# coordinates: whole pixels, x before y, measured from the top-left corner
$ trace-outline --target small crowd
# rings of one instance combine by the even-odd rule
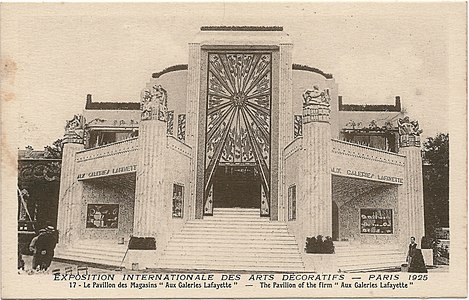
[[[29,250],[33,253],[32,268],[33,271],[44,272],[50,267],[52,260],[54,256],[54,251],[56,246],[58,242],[59,233],[52,225],[48,224],[45,228],[39,230],[38,235],[34,237],[31,241],[29,246]],[[24,260],[22,258],[20,253],[18,253],[18,269],[24,270],[25,266]]]

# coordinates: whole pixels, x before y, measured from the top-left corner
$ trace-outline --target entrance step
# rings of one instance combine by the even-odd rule
[[[405,253],[403,253],[401,249],[372,245],[368,246],[341,246],[334,248],[337,256],[337,268],[344,272],[350,272],[367,271],[391,268],[398,268],[401,264],[405,262]]]
[[[289,234],[285,223],[271,221],[267,218],[260,218],[259,209],[215,208],[213,217],[205,217],[201,220],[188,221],[180,232],[173,235],[158,262],[158,268],[208,270],[235,270],[258,271],[294,272],[304,271],[304,267],[295,237]]]
[[[83,262],[83,264],[90,263],[120,267],[127,249],[127,245],[118,244],[117,241],[89,240],[81,240],[68,247],[57,247],[54,257],[62,259],[75,261],[78,262]]]

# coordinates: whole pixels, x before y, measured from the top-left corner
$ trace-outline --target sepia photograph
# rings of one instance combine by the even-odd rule
[[[2,298],[210,298],[425,297],[467,297],[467,65],[466,6],[465,2],[393,3],[314,3],[215,2],[211,3],[2,3],[0,7],[2,144]]]

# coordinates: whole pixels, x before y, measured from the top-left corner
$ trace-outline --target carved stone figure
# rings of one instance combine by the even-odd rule
[[[417,120],[411,121],[407,115],[406,117],[398,119],[398,128],[400,137],[401,147],[414,146],[420,146],[420,135],[423,131],[419,128],[419,124]]]
[[[312,122],[329,122],[330,110],[330,102],[331,100],[328,89],[321,91],[318,86],[314,85],[312,89],[308,89],[304,91],[303,96],[303,123],[306,124]]]
[[[84,130],[85,120],[83,116],[81,115],[74,115],[73,119],[68,121],[65,127],[65,133],[63,143],[75,143],[82,144],[84,140]]]
[[[328,89],[321,91],[317,85],[314,85],[312,89],[306,89],[304,93],[303,94],[303,107],[315,104],[319,105],[330,106],[330,100],[331,100]]]
[[[154,85],[151,90],[146,89],[142,91],[141,100],[141,116],[142,120],[155,120],[166,121],[167,117],[167,93],[165,89],[160,85]]]

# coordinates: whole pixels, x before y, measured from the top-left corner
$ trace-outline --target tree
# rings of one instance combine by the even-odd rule
[[[434,237],[434,229],[438,227],[449,227],[449,133],[440,133],[433,137],[427,138],[423,145],[423,184],[425,216],[425,226],[426,236]]]
[[[62,139],[57,139],[57,140],[53,142],[52,146],[45,146],[44,149],[44,157],[47,158],[62,158],[63,146],[62,141],[64,140]]]

